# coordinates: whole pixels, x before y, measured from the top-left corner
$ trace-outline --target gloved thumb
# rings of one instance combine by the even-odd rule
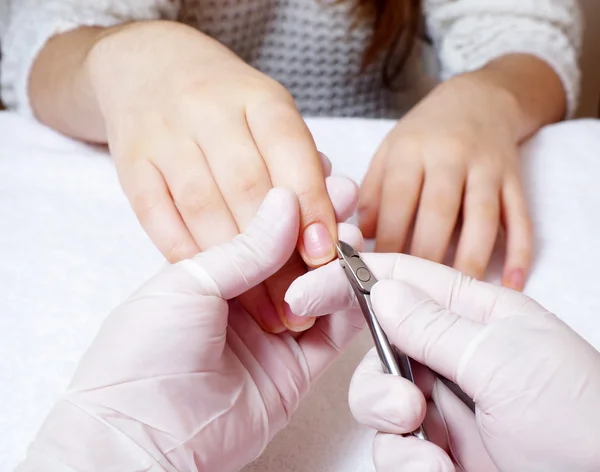
[[[461,371],[479,342],[480,335],[484,330],[484,325],[445,309],[425,293],[405,282],[394,280],[385,280],[377,283],[372,289],[371,298],[377,318],[393,344],[412,359],[427,366],[452,381],[460,384]],[[473,392],[464,391],[469,395]]]
[[[268,193],[255,217],[245,232],[237,236],[231,241],[213,248],[196,256],[192,259],[182,261],[175,265],[184,268],[200,282],[198,289],[205,295],[213,295],[227,300],[236,297],[262,282],[280,269],[291,256],[296,246],[299,228],[299,207],[297,198],[293,191],[285,188],[275,188]]]
[[[269,192],[253,221],[245,232],[228,243],[216,247],[191,259],[169,266],[149,281],[107,318],[92,347],[83,360],[72,384],[81,389],[91,389],[101,385],[113,384],[139,378],[160,377],[174,372],[173,362],[177,363],[177,372],[192,372],[198,370],[198,361],[206,365],[211,358],[220,359],[227,319],[228,309],[222,298],[228,299],[238,295],[272,275],[288,260],[295,248],[299,223],[299,208],[297,198],[291,190],[275,189]]]

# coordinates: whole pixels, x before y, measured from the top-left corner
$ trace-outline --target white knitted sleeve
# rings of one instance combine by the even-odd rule
[[[572,116],[577,106],[580,83],[579,57],[582,39],[582,15],[577,0],[425,0],[425,11],[427,18],[428,31],[437,48],[443,79],[479,68],[494,59],[510,53],[529,53],[545,61],[556,71],[566,89],[568,116]]]
[[[28,94],[28,83],[31,68],[36,57],[44,45],[53,36],[83,26],[98,26],[107,27],[134,20],[149,20],[163,18],[175,18],[179,7],[178,1],[168,0],[0,0],[5,3],[5,17],[0,24],[0,43],[2,47],[2,60],[0,64],[0,95],[5,105],[27,115],[32,115]]]

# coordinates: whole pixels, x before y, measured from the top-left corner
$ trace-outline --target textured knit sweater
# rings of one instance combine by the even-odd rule
[[[283,84],[294,96],[302,113],[308,116],[398,117],[405,111],[406,105],[384,87],[381,80],[382,61],[376,62],[363,73],[359,73],[362,54],[369,40],[371,27],[367,24],[352,29],[348,5],[333,5],[331,0],[0,0],[0,42],[3,54],[0,72],[1,94],[6,106],[31,114],[27,91],[28,76],[36,56],[47,40],[54,35],[83,25],[110,26],[133,20],[172,19],[190,24],[220,41],[250,64]],[[424,0],[426,31],[433,42],[437,74],[443,79],[482,67],[491,60],[510,53],[530,53],[546,61],[559,75],[566,89],[569,113],[574,110],[578,96],[579,78],[578,56],[581,45],[581,18],[577,0]],[[422,68],[423,61],[412,61],[407,68]],[[406,76],[421,77],[407,69]]]

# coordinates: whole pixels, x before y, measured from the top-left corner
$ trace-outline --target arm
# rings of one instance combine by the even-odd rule
[[[89,50],[108,28],[133,20],[148,20],[174,17],[177,11],[177,3],[166,0],[66,0],[49,2],[45,0],[8,0],[12,2],[6,26],[0,30],[3,53],[1,77],[2,81],[2,95],[6,105],[24,114],[33,115],[49,126],[70,136],[85,140],[105,142],[105,135],[103,122],[82,65]]]
[[[578,101],[580,73],[578,61],[581,45],[582,22],[577,0],[489,0],[482,6],[481,0],[450,0],[440,1],[426,0],[426,11],[430,33],[436,44],[442,68],[442,78],[446,79],[463,73],[476,80],[484,80],[491,86],[506,92],[507,101],[512,102],[518,117],[516,132],[520,141],[545,125],[557,121],[574,113]]]

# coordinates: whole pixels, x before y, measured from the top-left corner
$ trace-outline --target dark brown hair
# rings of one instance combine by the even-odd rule
[[[353,9],[357,21],[370,21],[373,25],[373,33],[370,43],[364,53],[363,62],[363,67],[366,67],[375,61],[381,54],[385,54],[383,69],[382,73],[384,85],[393,89],[395,81],[401,73],[413,50],[417,39],[422,33],[421,29],[422,19],[422,0],[341,0],[354,2]]]

